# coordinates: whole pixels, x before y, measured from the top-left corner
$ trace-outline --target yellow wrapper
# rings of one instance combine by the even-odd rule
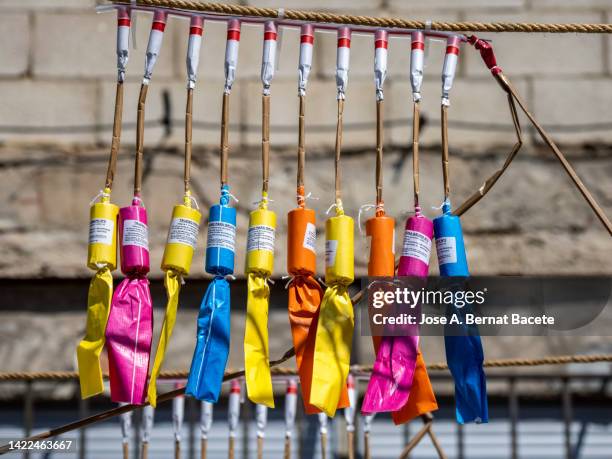
[[[165,275],[165,286],[167,294],[167,301],[166,312],[155,356],[155,359],[148,387],[148,398],[151,406],[156,407],[156,399],[157,395],[156,384],[156,380],[160,372],[167,346],[170,340],[176,320],[179,296],[181,285],[181,279],[179,274],[172,270],[168,270]]]
[[[259,208],[250,213],[248,241],[247,242],[246,273],[255,272],[261,273],[265,277],[272,275],[274,260],[274,234],[276,227],[276,214],[272,211],[267,209]]]
[[[161,268],[165,271],[172,269],[184,275],[189,274],[194,251],[197,242],[197,238],[199,227],[201,220],[201,213],[197,210],[191,207],[182,204],[174,206],[167,241],[162,260]]]
[[[347,381],[350,365],[350,359],[354,322],[353,306],[345,285],[336,284],[327,287],[321,304],[318,322],[315,345],[312,383],[309,402],[324,412],[330,417],[334,417],[343,388]]]
[[[268,310],[270,291],[266,278],[257,273],[247,273],[247,287],[248,291],[247,302],[247,312],[244,342],[245,364],[245,378],[248,397],[253,403],[262,404],[274,409],[273,389],[269,363],[268,320]]]
[[[326,221],[326,264],[325,279],[327,284],[342,283],[340,284],[348,285],[354,281],[354,222],[352,218],[346,215],[333,216]]]
[[[113,289],[113,279],[109,268],[101,268],[94,276],[90,282],[88,297],[88,303],[86,329],[85,337],[80,342],[77,348],[77,358],[82,398],[87,398],[102,393],[104,389],[102,371],[100,363],[100,355],[105,343],[105,330],[111,304]]]
[[[119,207],[107,201],[103,201],[93,204],[90,208],[90,218],[88,254],[87,266],[91,269],[96,270],[102,266],[108,266],[111,271],[115,269],[117,265],[117,220]]]

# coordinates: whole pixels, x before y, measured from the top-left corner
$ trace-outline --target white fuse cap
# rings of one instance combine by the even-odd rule
[[[201,414],[200,421],[201,439],[207,439],[212,426],[213,418],[213,404],[209,402],[203,401],[201,403]]]
[[[355,420],[357,397],[356,398],[355,381],[353,375],[349,373],[347,383],[349,403],[350,405],[344,409],[344,415],[347,426],[347,431],[352,433],[355,429]]]
[[[154,413],[155,409],[150,405],[148,405],[143,408],[143,417],[141,429],[141,441],[144,443],[150,443],[151,434],[153,429],[154,421]]]
[[[241,24],[239,20],[235,19],[230,19],[227,24],[227,35],[225,55],[225,62],[224,66],[225,72],[225,87],[224,92],[229,94],[236,76],[240,38]]]
[[[307,83],[312,66],[312,62],[314,38],[314,26],[311,24],[305,24],[301,26],[300,43],[299,65],[298,74],[298,95],[303,96],[305,95]]]
[[[384,97],[383,92],[383,87],[387,74],[388,44],[388,32],[385,30],[377,30],[375,33],[375,42],[374,71],[376,90],[376,97],[378,101],[383,100]]]
[[[326,435],[328,431],[328,418],[326,414],[327,413],[321,412],[319,414],[318,412],[319,429],[319,433],[323,435]]]
[[[125,7],[117,7],[117,45],[116,49],[118,74],[118,81],[123,82],[125,78],[125,74],[129,56],[129,40],[131,21],[129,10]]]
[[[413,95],[413,100],[418,103],[421,99],[421,89],[423,80],[424,70],[425,38],[424,33],[420,31],[411,32],[411,47],[410,70],[410,78]]]
[[[184,418],[184,408],[185,400],[183,396],[173,398],[172,419],[174,437],[176,442],[181,442],[181,434]]]
[[[286,395],[285,398],[285,434],[286,438],[291,438],[295,425],[296,412],[297,404],[297,391],[298,387],[295,379],[292,378],[287,381]]]
[[[264,38],[262,62],[261,73],[261,79],[263,86],[263,95],[270,95],[270,86],[275,73],[276,63],[277,41],[277,29],[276,24],[272,21],[266,21],[264,27]]]
[[[256,404],[255,411],[256,423],[257,430],[256,434],[258,438],[265,438],[265,431],[267,424],[267,417],[268,409],[266,405],[260,404]]]
[[[145,57],[145,71],[143,80],[143,84],[148,84],[152,75],[153,69],[156,63],[161,47],[167,19],[167,13],[159,10],[155,10]]]
[[[451,36],[447,38],[446,49],[442,73],[442,105],[446,106],[450,105],[449,99],[449,95],[453,82],[455,76],[459,52],[460,40],[458,36]]]
[[[240,408],[241,389],[240,382],[236,380],[232,380],[230,390],[228,405],[228,413],[229,435],[232,438],[236,436],[239,422]]]
[[[375,417],[375,413],[371,413],[363,416],[363,430],[364,434],[370,432],[374,417]]]
[[[122,436],[122,443],[128,444],[130,440],[130,434],[132,426],[132,419],[133,411],[128,411],[120,415],[120,421]],[[123,406],[127,405],[127,403],[121,403],[118,405]]]
[[[188,80],[188,88],[191,89],[195,88],[195,83],[197,79],[197,74],[203,30],[204,21],[201,16],[192,16],[190,22],[190,28],[186,61]]]
[[[348,78],[350,55],[351,31],[350,27],[343,26],[338,29],[337,36],[337,54],[336,71],[337,97],[339,99],[345,99],[345,94],[348,83]]]

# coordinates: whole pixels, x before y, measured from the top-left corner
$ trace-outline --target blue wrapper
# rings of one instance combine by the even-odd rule
[[[213,205],[210,210],[208,228],[205,271],[214,275],[226,275],[234,273],[235,240],[236,226],[236,209],[229,206],[229,187],[224,186],[221,191],[221,195],[220,204]]]
[[[452,334],[445,334],[445,345],[447,362],[455,383],[456,415],[457,421],[462,424],[470,422],[488,422],[488,410],[486,386],[486,379],[483,368],[484,357],[482,344],[478,329],[475,325],[452,325]],[[450,214],[450,203],[445,202],[443,206],[443,215],[434,219],[434,232],[439,263],[440,276],[445,277],[458,277],[467,278],[469,274],[461,225],[459,217]],[[455,314],[460,318],[461,322],[465,323],[465,314],[472,312],[471,308],[468,304],[461,309],[451,305],[447,311],[448,315]]]
[[[185,393],[199,400],[216,403],[218,399],[229,352],[230,338],[230,287],[228,281],[223,276],[218,276],[213,279],[207,290],[200,307],[197,324],[197,342],[192,361]]]

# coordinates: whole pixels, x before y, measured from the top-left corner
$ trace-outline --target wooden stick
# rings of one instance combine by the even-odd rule
[[[264,439],[263,437],[257,437],[257,458],[259,459],[263,459]]]
[[[130,459],[129,456],[129,444],[126,442],[125,441],[122,445],[123,459]]]
[[[220,180],[222,186],[227,184],[228,180],[228,167],[229,145],[229,120],[230,94],[225,92],[224,91],[222,102],[221,136],[220,143]]]
[[[448,124],[447,105],[441,105],[441,127],[442,149],[442,163],[443,171],[444,193],[444,199],[445,203],[448,200],[450,192],[449,173],[449,161],[448,138]]]
[[[235,438],[231,436],[229,438],[228,455],[228,459],[234,459],[235,455]]]
[[[136,147],[135,169],[134,182],[134,195],[139,196],[141,192],[142,178],[142,166],[144,143],[144,129],[145,107],[148,85],[142,84],[138,101],[137,120]]]
[[[269,140],[270,130],[270,95],[263,95],[262,98],[262,180],[263,178],[262,192],[267,194],[269,187],[269,162],[270,144]]]
[[[347,447],[348,459],[355,459],[354,436],[354,431],[348,431],[347,434]]]
[[[283,458],[286,459],[291,459],[291,437],[287,436],[285,436],[284,449],[284,453]]]
[[[420,102],[414,102],[413,107],[413,128],[412,126],[413,134],[413,178],[414,200],[414,204],[415,208],[419,207],[420,182],[419,167],[419,148],[420,126]]]
[[[175,439],[174,452],[174,458],[176,459],[180,459],[181,457],[181,448],[180,441],[176,440]]]
[[[340,205],[341,201],[341,180],[340,161],[342,144],[343,134],[343,121],[344,99],[338,99],[337,108],[337,123],[335,147],[335,200],[337,205]]]
[[[365,432],[364,435],[364,459],[371,459],[370,437],[370,432]]]
[[[188,88],[187,93],[187,98],[185,120],[185,149],[184,172],[184,189],[185,193],[190,193],[190,169],[192,153],[192,124],[193,102],[193,88]]]
[[[143,442],[142,445],[141,455],[141,459],[148,459],[148,442]]]
[[[298,131],[298,155],[297,178],[297,184],[298,188],[304,186],[305,153],[305,96],[301,95],[299,97],[299,108]]]
[[[201,441],[201,454],[200,458],[203,459],[207,459],[207,440],[206,438],[202,438]]]
[[[124,87],[122,81],[117,81],[116,92],[114,116],[112,132],[112,138],[111,147],[105,183],[105,188],[111,189],[112,187],[116,170],[117,157],[120,146],[120,142],[122,122],[123,101]]]
[[[321,457],[322,459],[326,459],[327,457],[327,435],[326,433],[322,433],[320,434],[321,446]]]
[[[416,433],[402,451],[398,459],[406,459],[410,453],[418,444],[422,439],[428,432],[431,427],[432,423],[430,420],[429,422],[425,422],[421,429]]]
[[[380,206],[383,202],[383,148],[384,136],[383,117],[383,99],[377,101],[376,110],[377,114],[376,133],[376,204]]]

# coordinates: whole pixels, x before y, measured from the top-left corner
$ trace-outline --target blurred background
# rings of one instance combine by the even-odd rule
[[[75,370],[74,348],[84,332],[87,288],[91,273],[86,267],[89,203],[103,185],[111,136],[116,71],[115,54],[116,15],[109,12],[97,14],[92,0],[2,0],[0,6],[0,371]],[[472,275],[554,275],[563,289],[566,276],[610,279],[612,242],[556,160],[523,117],[524,144],[520,154],[490,194],[462,218]],[[490,371],[491,424],[458,428],[454,421],[452,387],[445,371],[432,374],[441,409],[433,425],[449,457],[612,458],[611,367],[607,364]],[[612,37],[601,35],[509,34],[489,34],[499,63],[537,118],[552,135],[608,215],[612,214]],[[173,16],[168,22],[161,54],[150,86],[146,113],[144,195],[149,217],[156,336],[161,326],[165,301],[160,263],[172,206],[182,199],[183,145],[188,22]],[[449,110],[452,201],[458,206],[501,165],[516,140],[505,97],[473,49],[463,46]],[[230,183],[238,199],[237,278],[233,288],[231,368],[242,368],[245,308],[244,253],[248,215],[260,191],[261,80],[262,27],[243,25],[237,79],[231,96]],[[320,9],[356,14],[440,20],[612,23],[612,3],[600,0],[432,0],[425,2],[398,0],[330,0],[296,1],[251,0],[253,6]],[[271,356],[280,356],[291,344],[286,308],[285,275],[286,213],[294,207],[298,102],[297,96],[298,29],[283,28],[279,67],[272,85],[270,195],[279,218],[275,272],[270,314]],[[342,166],[345,210],[356,219],[360,205],[374,202],[375,114],[372,35],[353,35]],[[313,69],[308,88],[306,111],[306,187],[317,199],[308,202],[318,215],[318,254],[322,254],[325,211],[333,201],[333,152],[335,125],[335,35],[318,32],[315,37]],[[385,134],[384,195],[387,212],[397,218],[397,244],[401,244],[403,222],[412,208],[411,149],[412,99],[409,78],[410,40],[392,37],[389,46],[389,73],[385,88]],[[205,209],[218,200],[218,151],[226,23],[205,22],[198,82],[195,90],[192,181],[200,207]],[[111,406],[105,396],[79,403],[77,385],[70,383],[0,383],[0,437],[16,436],[66,422]],[[445,42],[428,40],[422,112],[421,200],[426,213],[433,218],[442,200],[439,115],[440,79]],[[124,206],[131,198],[137,100],[151,16],[140,11],[135,22],[136,38],[128,65],[122,143],[112,201]],[[608,317],[590,337],[561,336],[484,338],[485,356],[489,359],[612,352]],[[180,311],[164,368],[181,370],[189,367],[194,344],[195,318],[208,281],[203,269],[205,233],[202,229],[191,274],[182,294]],[[75,435],[81,440],[74,457],[110,457],[120,453],[119,426],[115,419]],[[373,458],[395,457],[421,421],[397,429],[385,415],[375,418],[372,439]],[[160,404],[150,457],[168,457],[172,447],[171,406]],[[294,457],[317,456],[315,421],[299,414],[299,435],[295,436]],[[280,408],[270,413],[269,457],[281,456],[283,380],[277,381]],[[199,405],[188,400],[185,430],[185,457],[197,457]],[[244,403],[238,457],[254,457],[253,407]],[[226,399],[217,407],[211,457],[225,457]],[[444,361],[444,346],[440,337],[424,337],[422,348],[427,362]],[[355,335],[353,363],[373,362],[370,339]],[[346,454],[343,419],[336,417],[331,434],[334,454]],[[356,276],[366,275],[367,255],[365,238],[356,237]],[[435,457],[432,445],[425,439],[411,457]],[[140,412],[136,413],[133,436],[137,445]],[[430,266],[436,274],[435,254]]]

